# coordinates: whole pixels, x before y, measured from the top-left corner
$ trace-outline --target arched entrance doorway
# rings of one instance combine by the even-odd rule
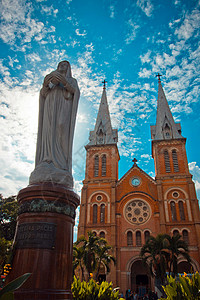
[[[98,278],[97,278],[99,283],[104,282],[102,281],[106,281],[106,270],[104,265],[102,264],[101,264]]]
[[[147,265],[144,265],[141,260],[134,261],[131,267],[131,290],[135,291],[140,295],[138,296],[143,297],[148,292],[151,287],[151,278]]]
[[[194,269],[192,265],[186,261],[181,261],[183,262],[178,263],[178,273],[184,273],[184,272],[188,274],[193,273],[194,273]]]

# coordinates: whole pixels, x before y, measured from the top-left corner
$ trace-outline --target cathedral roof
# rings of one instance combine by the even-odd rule
[[[136,161],[134,161],[135,159],[133,160],[134,162],[133,166],[120,178],[117,184],[118,185],[120,185],[129,175],[134,174],[134,170],[135,172],[136,170],[144,176],[153,183],[156,184],[156,182],[154,178],[153,178],[149,175],[137,165]]]
[[[87,145],[87,146],[100,145],[117,144],[118,138],[118,134],[117,129],[112,129],[111,121],[110,118],[109,107],[107,101],[106,89],[105,86],[104,86],[100,104],[98,114],[94,131],[90,131],[90,135],[89,139],[90,141]]]
[[[158,91],[157,108],[157,113],[156,124],[155,126],[151,126],[151,135],[153,140],[177,139],[182,138],[183,138],[181,134],[181,127],[180,123],[175,123],[166,98],[161,82],[160,77],[158,81],[159,83]]]

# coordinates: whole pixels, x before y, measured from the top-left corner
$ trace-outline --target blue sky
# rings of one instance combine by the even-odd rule
[[[70,60],[73,76],[77,79],[81,93],[74,143],[73,170],[76,191],[80,192],[81,182],[84,178],[85,152],[84,145],[88,143],[89,130],[93,130],[102,91],[102,80],[107,79],[107,94],[113,128],[119,129],[119,141],[118,145],[121,158],[119,166],[119,178],[132,166],[132,158],[137,157],[139,167],[154,177],[154,164],[151,155],[150,126],[156,123],[157,79],[155,74],[162,73],[162,83],[175,120],[181,122],[183,136],[187,138],[187,151],[190,170],[194,177],[198,194],[200,195],[200,175],[199,136],[200,128],[199,107],[200,41],[199,37],[200,19],[200,1],[188,0],[94,0],[59,0],[55,1],[35,0],[1,0],[0,5],[0,132],[0,191],[5,197],[16,193],[27,185],[29,176],[34,167],[35,146],[36,142],[39,92],[45,75],[56,68],[58,62],[64,59]]]

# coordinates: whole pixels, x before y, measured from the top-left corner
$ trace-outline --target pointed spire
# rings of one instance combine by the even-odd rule
[[[90,131],[90,141],[87,146],[92,145],[112,144],[116,144],[118,140],[118,136],[117,129],[112,129],[108,104],[107,102],[107,98],[105,85],[106,81],[104,79],[104,86],[99,109],[98,113],[95,127],[94,131]]]
[[[157,110],[156,126],[151,126],[152,139],[154,140],[175,139],[183,138],[181,134],[181,127],[180,123],[175,123],[171,112],[161,83],[160,76],[163,76],[159,74],[155,76],[159,77],[158,78],[158,85],[159,83],[158,89]]]

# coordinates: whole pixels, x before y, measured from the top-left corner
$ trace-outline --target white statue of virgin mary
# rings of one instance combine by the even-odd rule
[[[30,177],[30,184],[45,182],[52,182],[61,184],[71,188],[73,187],[72,166],[72,149],[74,132],[78,103],[80,94],[77,82],[73,77],[72,79],[71,68],[68,61],[63,61],[58,64],[57,69],[46,76],[44,80],[43,86],[40,92],[39,107],[39,117],[37,143],[35,168]]]

